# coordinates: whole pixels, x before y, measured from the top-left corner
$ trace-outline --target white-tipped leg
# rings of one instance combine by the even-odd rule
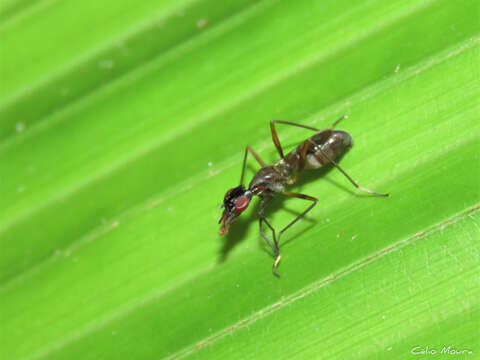
[[[272,270],[273,274],[278,277],[280,277],[280,276],[277,271],[278,270],[276,270],[279,263],[281,259],[281,255],[279,254],[278,254],[275,259],[274,264]]]

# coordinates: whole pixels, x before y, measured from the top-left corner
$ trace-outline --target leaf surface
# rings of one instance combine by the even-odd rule
[[[479,225],[480,47],[479,4],[475,1],[280,1],[105,1],[96,5],[88,2],[7,0],[0,10],[0,152],[2,200],[0,223],[0,297],[2,352],[8,359],[193,358],[403,359],[413,355],[415,346],[435,348],[439,353],[444,345],[479,352]],[[267,163],[278,159],[269,131],[269,120],[280,119],[325,128],[343,114],[349,115],[338,127],[351,133],[356,143],[339,164],[361,185],[392,196],[378,199],[361,194],[335,169],[305,172],[292,190],[317,197],[320,204],[281,238],[281,280],[271,276],[271,254],[258,233],[256,202],[232,227],[228,237],[217,238],[219,207],[226,190],[238,185],[244,148],[249,143]],[[307,207],[304,201],[278,199],[266,213],[277,230]],[[278,128],[282,145],[289,150],[313,133],[284,125]],[[259,168],[249,160],[247,179]]]

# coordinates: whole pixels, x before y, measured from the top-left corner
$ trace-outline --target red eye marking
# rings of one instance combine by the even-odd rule
[[[241,212],[245,210],[248,207],[250,200],[247,196],[241,196],[237,198],[235,202],[235,211],[237,212]]]

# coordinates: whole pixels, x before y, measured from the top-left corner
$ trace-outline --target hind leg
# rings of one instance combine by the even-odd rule
[[[341,167],[322,150],[319,147],[318,149],[323,157],[340,171],[355,187],[361,191],[377,196],[386,197],[390,196],[389,195],[388,193],[379,193],[361,186],[348,175]],[[322,163],[324,159],[323,159],[316,154],[315,153],[315,157],[319,160],[318,161]]]
[[[299,127],[302,128],[314,131],[318,133],[323,130],[305,125],[286,121],[280,120],[271,120],[270,124],[272,139],[281,158],[284,159],[284,155],[283,150],[278,137],[276,129],[275,124],[281,124]],[[344,114],[327,128],[329,130],[333,129],[339,122],[348,117]]]

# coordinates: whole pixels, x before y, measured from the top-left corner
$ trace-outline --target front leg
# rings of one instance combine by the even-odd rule
[[[240,180],[240,184],[243,185],[244,176],[246,167],[246,164],[249,151],[250,152],[261,166],[264,167],[267,165],[265,163],[261,158],[250,145],[247,145],[246,149],[245,150],[243,161],[241,176]]]

